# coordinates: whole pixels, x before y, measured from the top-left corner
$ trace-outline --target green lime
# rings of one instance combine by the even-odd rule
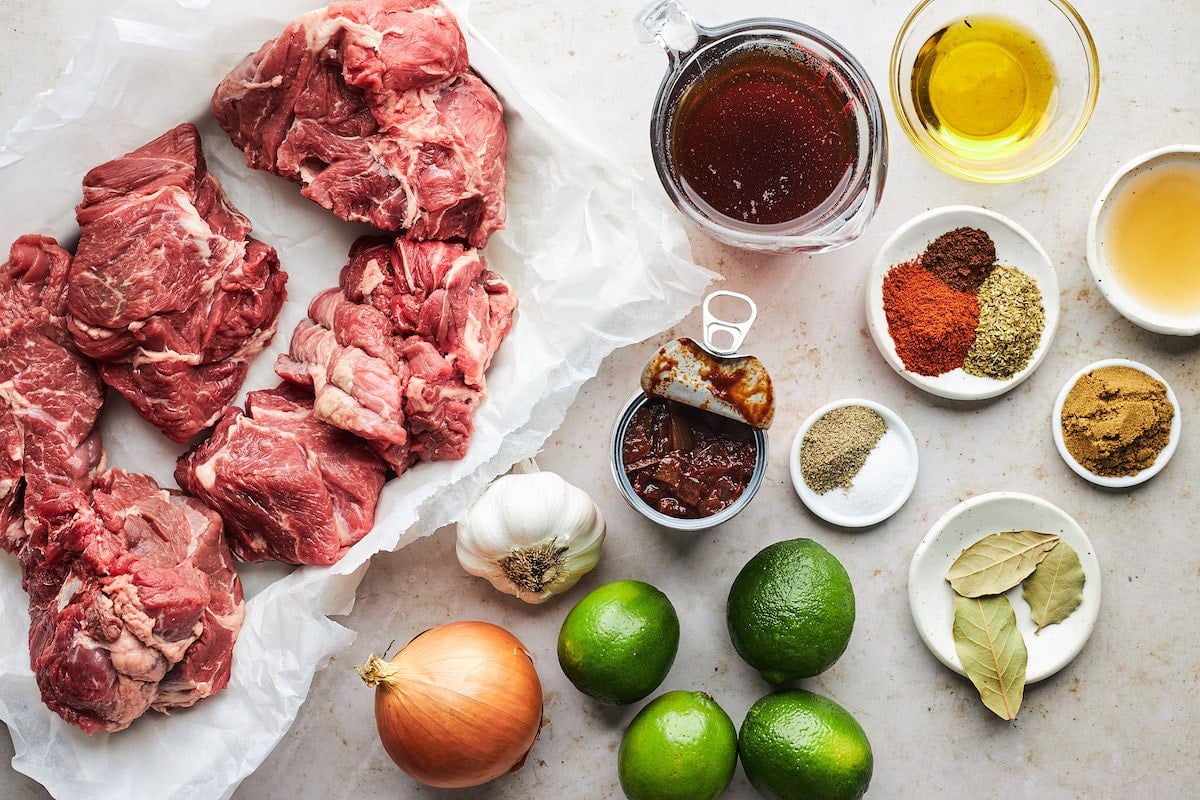
[[[832,700],[805,690],[789,689],[778,691],[761,698],[750,708],[740,730],[738,746],[743,768],[752,786],[767,800],[857,800],[867,792],[873,769],[873,754],[864,730],[850,713]]]
[[[737,761],[737,732],[731,719],[710,695],[696,691],[670,691],[652,700],[631,721],[622,738],[618,755],[618,773],[621,786],[628,800],[714,800],[722,794],[732,780]]]
[[[619,580],[600,586],[581,599],[565,618],[559,633],[557,648],[559,663],[566,677],[582,692],[603,703],[622,705],[636,702],[652,693],[664,680],[675,658],[680,634],[679,621],[674,608],[664,593],[649,584],[633,580]]]
[[[828,550],[810,539],[799,538],[777,542],[766,547],[747,562],[733,582],[727,600],[727,624],[735,650],[770,683],[779,683],[815,675],[829,668],[846,649],[855,620],[855,600],[849,576],[840,562]]]

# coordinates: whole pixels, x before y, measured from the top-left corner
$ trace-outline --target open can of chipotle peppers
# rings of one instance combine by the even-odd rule
[[[658,525],[676,530],[697,531],[713,527],[731,519],[750,502],[764,479],[768,456],[767,429],[773,420],[774,398],[770,376],[756,357],[737,353],[756,315],[756,306],[748,296],[720,290],[705,297],[703,308],[703,344],[685,337],[666,343],[647,364],[641,376],[642,390],[632,396],[618,416],[611,438],[611,465],[619,490],[634,509]],[[726,297],[746,304],[749,317],[738,323],[716,318],[711,309],[713,300]]]

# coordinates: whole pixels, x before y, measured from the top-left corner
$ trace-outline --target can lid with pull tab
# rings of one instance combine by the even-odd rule
[[[738,353],[757,315],[756,305],[747,295],[721,289],[709,294],[703,302],[703,344],[686,337],[667,342],[648,362],[641,375],[641,387],[647,395],[674,401],[746,423],[759,430],[765,430],[772,424],[774,412],[774,395],[771,379],[765,367],[755,356]],[[718,318],[712,310],[712,302],[719,298],[729,298],[742,302],[748,309],[748,316],[738,323]]]

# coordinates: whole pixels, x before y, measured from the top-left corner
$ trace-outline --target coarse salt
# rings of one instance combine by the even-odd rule
[[[863,466],[854,477],[850,489],[834,488],[819,496],[819,502],[833,512],[850,517],[861,517],[879,513],[889,506],[904,489],[913,466],[911,455],[903,437],[890,426],[868,456]]]

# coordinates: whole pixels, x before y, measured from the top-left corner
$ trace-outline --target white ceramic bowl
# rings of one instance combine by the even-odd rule
[[[792,484],[804,505],[823,520],[842,527],[859,528],[877,524],[892,516],[907,500],[915,485],[918,469],[918,451],[911,431],[901,418],[888,408],[876,402],[860,399],[845,399],[826,404],[811,414],[800,427],[793,441],[789,457],[789,467]],[[828,493],[824,495],[814,492],[803,479],[800,463],[800,453],[804,437],[812,426],[826,414],[836,408],[854,405],[863,406],[874,410],[882,416],[907,458],[908,467],[890,487],[890,496],[860,513],[849,513],[843,507],[837,507]],[[869,458],[862,471],[876,468],[869,459],[880,454],[877,449]],[[842,492],[835,489],[830,492]]]
[[[1150,479],[1164,468],[1177,448],[1182,430],[1181,410],[1177,397],[1165,379],[1155,371],[1143,364],[1131,360],[1118,358],[1098,361],[1083,367],[1068,379],[1059,393],[1053,408],[1051,423],[1054,442],[1063,460],[1076,474],[1097,485],[1112,488],[1123,488],[1137,485]],[[1162,383],[1166,388],[1167,397],[1174,407],[1175,411],[1171,424],[1169,441],[1152,465],[1131,476],[1113,477],[1097,475],[1076,461],[1067,448],[1064,440],[1061,422],[1064,402],[1071,389],[1085,374],[1106,366],[1128,366],[1139,370]]]
[[[1047,353],[1059,320],[1059,287],[1056,272],[1046,252],[1026,230],[1014,221],[993,211],[971,206],[960,205],[937,208],[916,216],[903,225],[890,237],[876,256],[867,280],[866,313],[870,332],[880,352],[891,367],[912,384],[934,395],[955,400],[976,400],[994,397],[1011,390],[1033,373]],[[970,375],[960,368],[935,376],[925,376],[906,370],[889,333],[883,305],[883,278],[892,267],[921,255],[928,244],[943,233],[964,226],[985,230],[994,241],[999,263],[1017,268],[1036,281],[1041,292],[1045,316],[1045,324],[1040,342],[1025,368],[1006,380]]]
[[[1085,576],[1082,603],[1061,623],[1046,626],[1035,635],[1028,604],[1022,599],[1020,584],[1006,593],[1012,604],[1028,651],[1026,682],[1033,683],[1053,675],[1077,655],[1091,634],[1099,611],[1101,595],[1101,572],[1091,543],[1082,529],[1068,514],[1039,497],[1014,492],[997,492],[977,496],[955,506],[937,521],[918,546],[910,565],[908,585],[911,612],[919,634],[930,651],[946,666],[962,675],[963,669],[954,645],[952,632],[954,595],[945,575],[950,566],[964,549],[989,534],[1013,530],[1030,530],[1057,534],[1078,553]]]
[[[1200,313],[1188,315],[1176,314],[1153,307],[1131,293],[1118,280],[1107,257],[1106,248],[1107,223],[1116,199],[1132,180],[1155,167],[1178,163],[1200,164],[1200,146],[1188,145],[1173,145],[1148,152],[1133,159],[1118,169],[1104,187],[1092,209],[1087,236],[1087,258],[1091,273],[1101,293],[1121,315],[1141,327],[1156,333],[1187,336],[1200,334]],[[1193,224],[1200,225],[1200,220],[1195,220]]]

